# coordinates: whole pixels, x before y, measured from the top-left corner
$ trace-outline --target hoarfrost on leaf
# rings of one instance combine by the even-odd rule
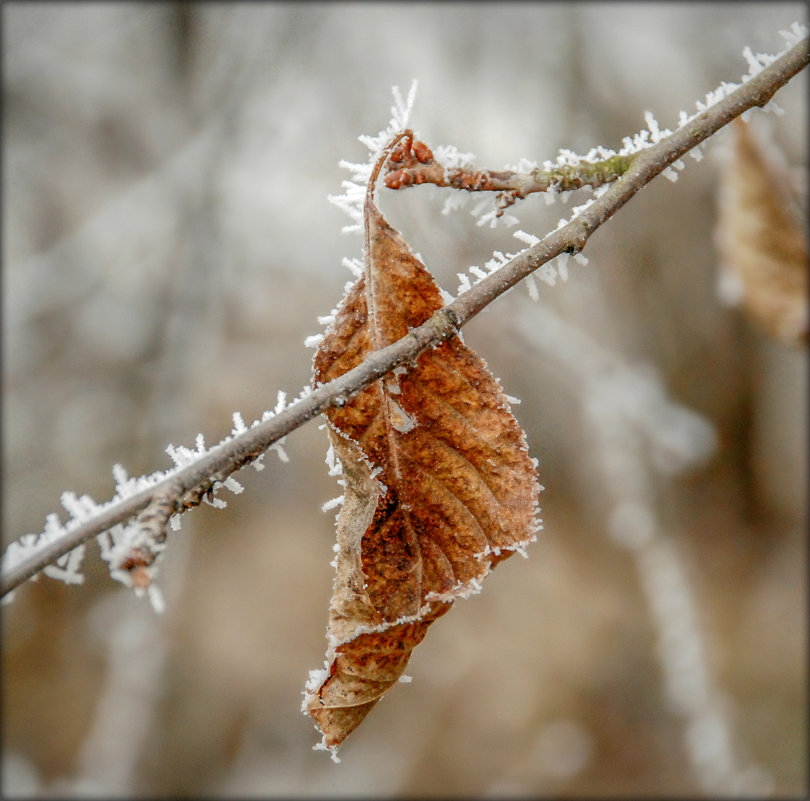
[[[325,735],[320,747],[333,748],[345,739],[398,677],[429,625],[457,598],[478,590],[494,559],[476,557],[482,545],[528,541],[535,513],[535,475],[526,455],[525,436],[508,410],[508,402],[481,360],[456,337],[426,350],[406,371],[397,370],[349,401],[326,410],[330,440],[343,465],[344,504],[337,522],[337,569],[327,635],[328,673],[314,686],[308,681],[306,707]],[[347,373],[363,355],[395,342],[442,307],[445,301],[429,272],[377,210],[369,184],[366,205],[365,281],[361,278],[342,301],[337,316],[313,362],[314,387]],[[472,268],[476,280],[484,280],[510,257],[497,251],[485,268]],[[375,163],[375,177],[395,145],[410,134],[400,133]],[[480,431],[490,447],[472,446],[468,431]],[[489,489],[485,500],[479,501],[475,490],[482,483]],[[389,510],[383,518],[375,510]],[[458,276],[469,286],[469,276]],[[484,457],[491,453],[495,465]]]
[[[341,264],[351,271],[354,277],[358,278],[363,274],[364,268],[362,262],[356,257],[348,258],[350,257],[344,257]],[[334,320],[334,313],[331,315]],[[328,321],[332,323],[332,320]]]
[[[326,454],[325,462],[329,468],[328,476],[337,476],[342,474],[343,468],[341,461],[337,456],[331,441]]]
[[[321,507],[321,511],[325,513],[330,510],[343,505],[345,497],[343,494],[323,503]]]
[[[325,737],[313,746],[313,750],[321,750],[329,752],[332,761],[336,764],[342,762],[337,753],[338,751],[338,746],[330,746],[325,743]]]

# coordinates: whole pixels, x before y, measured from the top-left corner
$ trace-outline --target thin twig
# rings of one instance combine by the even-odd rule
[[[576,190],[586,186],[596,188],[615,181],[626,171],[632,160],[630,156],[614,155],[603,160],[594,162],[583,160],[576,165],[560,165],[548,170],[537,168],[528,172],[505,170],[497,171],[473,167],[446,167],[434,159],[432,152],[422,142],[414,142],[414,154],[405,154],[398,160],[392,159],[386,164],[387,172],[383,183],[390,189],[401,189],[426,183],[473,192],[490,191],[499,192],[497,216],[501,216],[506,208],[530,194],[552,190],[559,192]]]
[[[359,391],[403,363],[414,361],[423,350],[452,336],[487,305],[539,267],[563,252],[576,253],[582,250],[590,235],[643,187],[683,155],[751,107],[764,106],[775,93],[810,62],[807,37],[743,85],[667,137],[634,155],[625,172],[598,198],[570,222],[521,253],[394,344],[370,354],[364,362],[342,376],[314,390],[279,413],[215,447],[187,467],[174,471],[150,488],[105,507],[98,515],[68,530],[66,534],[12,567],[0,578],[0,594],[4,595],[82,543],[139,514],[158,494],[165,495],[174,484],[174,509],[177,513],[198,504],[211,487],[261,455],[274,443],[333,405],[342,406]]]

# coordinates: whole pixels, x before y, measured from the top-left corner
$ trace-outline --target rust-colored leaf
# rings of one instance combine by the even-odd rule
[[[329,614],[326,671],[312,674],[303,703],[323,734],[323,746],[334,749],[352,731],[403,672],[413,648],[422,640],[429,625],[448,610],[455,598],[477,591],[490,568],[534,539],[538,486],[534,465],[527,452],[524,434],[509,410],[507,399],[482,360],[456,336],[421,355],[415,365],[394,371],[327,415],[330,440],[343,465],[344,505],[337,522],[337,574]],[[397,136],[378,162],[369,182],[365,204],[366,270],[345,297],[314,359],[314,383],[327,382],[361,363],[368,354],[399,339],[443,305],[435,280],[386,221],[373,202],[374,182],[387,155],[403,138],[410,147],[410,134]]]
[[[808,261],[806,224],[786,171],[762,141],[755,138],[748,124],[737,120],[735,127],[736,139],[734,153],[725,170],[719,207],[717,242],[723,262],[723,278],[729,299],[739,303],[750,320],[768,335],[790,344],[806,343],[808,334]]]

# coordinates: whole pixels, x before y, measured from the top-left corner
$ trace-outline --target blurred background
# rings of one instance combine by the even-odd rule
[[[40,577],[2,608],[3,797],[301,797],[334,795],[396,797],[802,796],[807,792],[806,351],[767,337],[718,295],[717,190],[733,134],[723,130],[673,183],[658,178],[594,235],[566,282],[540,286],[539,302],[517,287],[471,322],[463,333],[512,396],[540,472],[545,530],[529,554],[498,566],[483,590],[436,623],[408,665],[414,682],[395,687],[344,745],[339,766],[310,748],[319,738],[299,708],[307,670],[322,666],[332,570],[333,514],[319,508],[340,491],[324,463],[326,436],[314,421],[286,438],[287,465],[270,452],[264,472],[241,471],[245,494],[227,497],[228,509],[196,508],[171,538],[158,580],[168,603],[163,616],[110,578],[94,544],[87,549],[83,587]],[[410,123],[428,145],[452,144],[487,168],[555,158],[559,148],[612,147],[643,128],[646,109],[666,128],[723,81],[738,81],[748,68],[741,50],[775,53],[785,46],[778,32],[807,15],[801,3],[391,3],[7,3],[3,5],[3,544],[42,527],[66,489],[104,501],[114,493],[113,463],[135,475],[169,467],[167,444],[192,446],[199,431],[211,445],[230,432],[234,410],[249,423],[274,406],[279,389],[294,397],[309,380],[312,351],[303,344],[338,301],[350,274],[340,259],[361,256],[361,238],[340,233],[348,218],[327,200],[349,175],[337,162],[367,160],[358,134],[375,134],[389,123],[393,85],[420,84]],[[520,246],[507,228],[478,227],[467,209],[441,216],[447,191],[432,187],[379,193],[379,206],[453,295],[459,272]],[[807,78],[802,73],[775,97],[784,115],[756,113],[751,124],[795,172],[806,168]],[[550,206],[537,195],[514,209],[522,228],[540,237],[588,195]]]

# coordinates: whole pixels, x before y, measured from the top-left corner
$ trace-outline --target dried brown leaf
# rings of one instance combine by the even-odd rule
[[[720,199],[717,233],[727,297],[739,303],[748,317],[766,334],[789,344],[806,342],[808,334],[808,271],[807,230],[786,170],[754,135],[748,124],[737,120],[734,155],[725,169]]]
[[[354,730],[379,699],[402,675],[413,648],[422,640],[429,625],[448,610],[455,598],[480,590],[480,582],[494,565],[535,539],[538,483],[522,430],[511,414],[506,396],[482,360],[456,336],[423,353],[411,367],[398,369],[362,391],[342,408],[332,408],[327,412],[329,438],[343,466],[344,504],[337,523],[337,573],[329,614],[326,671],[312,673],[303,704],[323,734],[322,746],[334,749]],[[314,359],[314,383],[326,382],[341,375],[364,360],[368,354],[401,338],[444,305],[432,276],[378,211],[373,199],[374,182],[389,152],[403,138],[410,147],[410,134],[395,137],[371,175],[365,203],[366,269],[345,297]]]

